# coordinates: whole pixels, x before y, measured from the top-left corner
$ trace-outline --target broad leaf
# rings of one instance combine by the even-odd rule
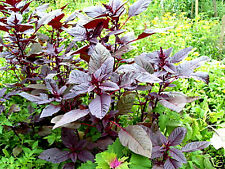
[[[56,123],[53,128],[54,129],[64,125],[75,121],[87,115],[90,112],[87,110],[82,110],[78,109],[76,110],[72,110],[69,112],[63,115],[63,117],[57,122]]]
[[[23,16],[21,14],[17,13],[15,13],[13,12],[7,19],[7,24],[13,26],[19,24],[17,25],[21,24],[22,20],[23,20]]]
[[[103,83],[98,87],[104,91],[114,91],[119,90],[119,86],[115,83],[108,81],[107,81]]]
[[[114,59],[113,57],[109,57],[101,66],[94,74],[96,78],[97,78],[102,75],[110,75],[113,71],[114,63]]]
[[[150,169],[151,167],[151,161],[146,157],[133,153],[131,155],[129,169]]]
[[[0,90],[0,98],[3,97],[7,90],[8,89],[4,88]]]
[[[66,151],[62,151],[57,148],[52,148],[48,149],[43,152],[39,155],[39,158],[53,163],[60,163],[69,159],[69,156],[68,156],[70,152]]]
[[[176,128],[175,128],[168,138],[168,142],[170,146],[175,146],[180,144],[183,140],[186,134],[186,129],[182,127],[178,127]]]
[[[46,14],[43,16],[42,17],[38,22],[37,24],[37,28],[35,29],[39,29],[42,25],[47,24],[56,17],[62,14],[61,9],[57,9],[57,10],[50,12],[47,14]]]
[[[144,53],[136,57],[135,58],[135,63],[139,65],[140,67],[144,68],[147,72],[151,74],[154,73],[154,70],[151,63],[148,62],[147,58],[145,53]]]
[[[206,83],[207,85],[209,82],[209,74],[205,72],[195,72],[193,73],[189,76],[197,80],[200,80]]]
[[[129,126],[124,129],[121,129],[118,135],[121,143],[122,145],[127,147],[132,151],[137,154],[150,158],[151,158],[152,149],[152,145],[151,141],[146,132],[141,126],[135,125],[133,126]]]
[[[66,83],[72,84],[76,84],[87,83],[90,79],[89,75],[86,73],[82,71],[78,70],[74,70],[70,73],[69,77],[69,81]]]
[[[133,93],[127,93],[126,95],[126,93],[121,97],[120,98],[120,99],[117,104],[117,108],[119,111],[119,113],[129,113],[131,110],[133,106],[135,99],[135,94]]]
[[[180,62],[187,57],[189,53],[192,49],[192,47],[187,47],[189,48],[185,48],[175,54],[174,55],[174,56],[169,58],[170,62],[172,63],[176,63]]]
[[[71,129],[77,129],[82,125],[78,122],[74,122],[70,123],[65,123],[67,124],[60,126],[63,127]],[[53,118],[52,117],[51,123],[52,123],[56,124],[59,120],[60,122],[60,120],[63,116],[64,115],[59,115],[57,116]]]
[[[78,157],[79,160],[83,162],[89,161],[88,160],[93,162],[94,161],[94,157],[92,153],[91,152],[86,150],[81,150],[83,151],[79,152]]]
[[[75,130],[67,128],[64,128],[63,126],[61,133],[61,138],[64,145],[68,148],[73,148],[74,145],[77,144],[77,143],[79,139],[77,135],[76,133],[75,135]]]
[[[72,90],[70,91],[76,95],[74,97],[81,94],[89,92],[88,91],[89,86],[90,88],[90,84],[88,83],[81,83],[83,84],[73,86]]]
[[[83,41],[83,40],[87,39],[86,33],[87,33],[85,28],[81,26],[77,25],[75,27],[68,29],[66,29],[66,32],[70,34],[71,36],[76,37],[72,40],[75,42],[79,41]]]
[[[176,160],[169,158],[168,158],[164,164],[164,169],[177,169],[181,167],[182,165],[182,163],[177,161],[178,160]]]
[[[88,16],[92,18],[96,18],[102,16],[102,15],[106,15],[106,9],[104,7],[100,6],[91,6],[93,7],[88,7],[83,10]]]
[[[40,118],[52,116],[54,114],[60,111],[61,110],[61,106],[59,105],[55,105],[51,104],[47,106],[43,109],[43,110],[41,114]]]
[[[64,164],[63,168],[61,169],[74,169],[75,168],[75,164],[72,162]]]
[[[48,74],[46,78],[45,79],[45,83],[47,88],[52,94],[57,93],[59,93],[59,89],[57,84],[55,80],[52,78],[57,74]]]
[[[39,104],[43,104],[51,102],[52,100],[49,99],[45,97],[41,97],[40,95],[40,97],[26,93],[27,92],[22,92],[20,93],[19,94],[19,95],[32,102]]]
[[[167,143],[167,139],[166,138],[160,131],[158,127],[158,126],[155,121],[152,124],[151,128],[150,128],[143,126],[142,127],[147,133],[150,138],[152,142],[153,147],[161,147],[161,146],[166,144]]]
[[[43,90],[47,90],[46,85],[44,84],[31,84],[26,87],[30,88]]]
[[[176,69],[177,70],[177,74],[181,77],[185,77],[186,78],[190,77],[190,76],[196,68],[200,67],[203,63],[209,60],[210,59],[206,56],[201,56],[203,57],[200,57],[196,59],[190,61],[186,61],[178,65]]]
[[[137,38],[132,41],[134,41],[142,39],[152,35],[156,33],[166,33],[164,32],[174,27],[166,27],[168,28],[163,28],[149,29],[144,30],[144,32],[139,35],[138,36]]]
[[[210,144],[210,142],[204,141],[200,141],[198,142],[192,142],[187,144],[182,148],[182,152],[191,152],[203,149],[209,146]],[[217,141],[216,143],[218,143]]]
[[[154,146],[152,149],[152,153],[151,158],[152,159],[158,158],[163,156],[164,152],[164,149],[162,147],[158,146]]]
[[[131,17],[132,17],[137,15],[146,10],[151,2],[153,1],[151,0],[140,0],[136,1],[133,5],[130,6],[128,14],[130,18]]]
[[[181,150],[179,150],[175,148],[170,148],[169,152],[171,157],[178,161],[182,163],[186,163],[187,161],[184,155]]]
[[[161,97],[159,101],[162,105],[174,111],[179,112],[183,109],[187,102],[188,103],[192,102],[198,99],[200,98],[198,97],[188,97],[183,94],[184,93],[176,92],[165,92],[161,94]]]
[[[90,53],[91,57],[89,63],[89,73],[93,73],[98,70],[101,66],[106,60],[107,59],[112,56],[111,55],[110,53],[102,44],[98,43],[91,51]]]
[[[89,109],[91,114],[100,119],[102,119],[106,114],[109,110],[111,102],[111,96],[110,96],[107,94],[102,94],[101,96],[97,95],[95,99],[93,99],[89,105]]]
[[[151,74],[147,72],[139,72],[135,74],[137,75],[136,79],[138,81],[144,83],[157,83],[161,82],[161,79],[157,78],[156,76]]]

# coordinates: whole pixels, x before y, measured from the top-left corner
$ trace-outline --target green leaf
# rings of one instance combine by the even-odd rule
[[[38,146],[38,141],[37,141],[33,143],[32,148],[32,149],[36,149]]]
[[[105,151],[105,152],[100,153],[96,155],[96,159],[95,160],[97,164],[97,165],[96,169],[109,169],[110,167],[110,162],[112,161],[117,157],[115,153]]]
[[[10,156],[7,150],[6,149],[2,149],[2,151],[6,157],[10,157]]]
[[[132,153],[130,161],[130,166],[129,164],[130,169],[150,169],[151,167],[151,161],[146,157],[133,153]]]
[[[96,166],[98,166],[94,163],[90,161],[85,162],[87,163],[82,163],[80,167],[77,169],[96,169]]]
[[[215,169],[212,165],[209,159],[210,158],[204,158],[204,164],[205,168],[210,169]]]
[[[120,158],[124,155],[123,151],[124,153],[125,148],[120,142],[118,138],[117,138],[114,143],[108,146],[108,152],[112,152],[116,154],[118,158]]]
[[[0,134],[2,134],[3,128],[4,127],[0,125]]]
[[[166,115],[162,114],[159,116],[159,126],[161,131],[164,131],[165,130],[168,119],[168,117]]]

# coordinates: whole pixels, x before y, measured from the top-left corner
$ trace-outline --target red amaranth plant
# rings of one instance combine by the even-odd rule
[[[145,52],[133,58],[126,59],[123,55],[132,50],[132,43],[157,33],[165,31],[169,28],[157,29],[146,29],[136,37],[130,32],[126,33],[125,27],[128,20],[146,10],[152,0],[139,0],[129,7],[127,17],[125,6],[126,2],[119,0],[112,0],[107,4],[87,8],[82,11],[75,12],[67,18],[63,12],[65,6],[57,10],[46,12],[48,5],[39,6],[33,12],[28,8],[31,2],[19,0],[1,1],[0,12],[4,15],[0,19],[0,29],[6,33],[0,44],[1,56],[5,58],[9,65],[3,70],[13,70],[18,82],[11,86],[20,91],[19,95],[34,103],[47,106],[42,110],[38,120],[33,120],[31,125],[47,125],[50,121],[55,124],[52,129],[62,127],[62,142],[70,151],[62,151],[57,148],[52,148],[45,151],[39,157],[54,163],[59,163],[69,159],[73,161],[64,166],[73,167],[78,159],[83,162],[88,159],[93,160],[94,154],[105,149],[118,135],[117,127],[121,128],[119,115],[129,115],[134,104],[138,105],[140,112],[137,116],[138,122],[147,122],[151,126],[153,122],[158,120],[159,114],[154,110],[158,104],[180,113],[186,104],[199,98],[197,97],[189,97],[180,92],[167,91],[168,87],[174,87],[173,82],[180,78],[193,78],[209,83],[209,77],[207,73],[195,71],[201,64],[208,60],[207,56],[188,61],[184,60],[192,49],[191,47],[185,48],[171,56],[172,48],[166,50],[161,48],[157,51],[149,53]],[[154,156],[154,153],[162,154],[165,164],[179,161],[179,167],[183,161],[171,155],[171,150],[178,151],[170,148],[172,146],[170,136],[160,147],[157,151],[148,152],[147,157]],[[146,135],[140,127],[129,127],[129,132],[124,129],[121,137],[127,136],[137,144],[141,139],[136,137],[137,130]],[[92,149],[85,146],[92,127],[101,133]],[[150,114],[146,112],[148,106],[153,110]],[[151,144],[148,144],[148,151],[152,149]],[[73,144],[67,142],[70,137]],[[126,17],[125,22],[120,19]],[[173,158],[169,158],[168,151]],[[83,136],[78,133],[82,130]],[[124,145],[130,144],[128,140]],[[74,23],[75,17],[78,21]],[[142,144],[139,148],[143,149]],[[39,33],[45,31],[45,34]],[[111,124],[116,124],[116,127]]]

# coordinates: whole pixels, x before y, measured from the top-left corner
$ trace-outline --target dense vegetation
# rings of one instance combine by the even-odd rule
[[[223,1],[217,1],[217,10],[216,15],[211,0],[199,1],[199,14],[195,17],[194,8],[194,1],[187,2],[170,0],[160,1],[143,0],[124,2],[120,0],[104,1],[35,1],[7,0],[1,2],[0,9],[1,13],[0,26],[1,33],[0,44],[1,55],[0,92],[0,143],[1,149],[0,168],[19,169],[37,168],[92,169],[96,168],[103,169],[115,168],[119,169],[174,168],[198,168],[202,169],[225,168],[224,134],[225,130],[225,68],[224,49],[220,41],[223,12],[225,8]],[[47,5],[42,3],[49,3],[54,5]]]

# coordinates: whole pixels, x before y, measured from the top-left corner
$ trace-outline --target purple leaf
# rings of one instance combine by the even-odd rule
[[[108,37],[112,35],[117,35],[121,34],[125,32],[125,30],[119,29],[121,30],[116,30],[108,33],[106,36]]]
[[[123,7],[125,3],[124,3],[120,0],[110,0],[109,4],[108,4],[111,8],[112,9],[113,17],[116,17],[121,16],[122,13],[126,11],[125,10],[124,7]]]
[[[67,83],[71,84],[75,84],[88,83],[86,82],[90,81],[90,76],[86,73],[82,71],[78,70],[74,70],[70,73],[69,77],[69,81]]]
[[[23,20],[23,16],[21,14],[17,13],[15,13],[13,12],[7,19],[7,24],[13,26],[16,24],[19,24],[17,25],[21,24],[22,20]]]
[[[164,165],[164,169],[177,169],[181,167],[182,165],[182,163],[170,158],[168,158],[165,163]]]
[[[210,59],[206,56],[201,56],[203,57],[200,57],[196,59],[190,61],[186,61],[178,65],[176,71],[177,69],[177,72],[178,76],[186,78],[189,78],[190,76],[196,68],[200,67],[204,62],[209,60]]]
[[[78,154],[74,152],[70,154],[69,153],[69,157],[74,163],[78,160],[77,159]]]
[[[75,121],[87,115],[90,112],[86,109],[87,110],[82,110],[78,109],[76,110],[72,110],[69,112],[64,114],[62,118],[57,122],[56,123],[53,128],[54,129],[64,125]]]
[[[109,145],[110,145],[114,142],[110,137],[106,137],[106,138],[98,140],[96,143],[93,144],[95,145],[91,144],[93,145],[89,145],[88,149],[90,147],[93,148],[91,147],[96,147],[100,149],[101,150],[106,150],[108,146]]]
[[[108,26],[109,20],[106,18],[98,18],[100,19],[95,19],[90,21],[82,26],[84,26],[84,28],[89,29],[96,29],[97,27],[98,32],[100,29],[100,33],[103,28],[108,28]],[[96,31],[94,34],[95,37],[96,33],[95,35]]]
[[[56,9],[58,10],[55,10],[46,14],[43,16],[42,17],[38,22],[37,24],[37,28],[35,29],[39,29],[42,25],[47,24],[56,17],[62,14],[61,9]]]
[[[153,126],[150,128],[143,126],[141,126],[145,129],[149,136],[152,142],[153,147],[155,146],[159,146],[161,147],[162,145],[166,145],[167,141],[166,137],[161,133],[156,123],[155,122],[151,125]]]
[[[81,83],[81,84],[73,86],[72,90],[70,91],[76,95],[76,96],[81,94],[86,93],[89,91],[90,83]]]
[[[166,63],[163,67],[163,69],[170,73],[174,74],[176,71],[176,66],[175,65],[170,63]]]
[[[62,128],[61,137],[63,143],[66,147],[70,149],[71,148],[78,142],[78,138],[73,129],[66,128]]]
[[[210,144],[210,142],[204,141],[200,141],[198,142],[192,142],[187,144],[182,148],[182,152],[191,152],[203,149],[209,146]]]
[[[55,74],[48,74],[46,78],[45,79],[46,86],[49,91],[53,94],[55,93],[59,93],[59,89],[57,83],[56,85],[56,81],[52,78],[57,75]]]
[[[39,158],[53,163],[60,163],[69,159],[68,154],[69,156],[69,152],[67,151],[62,151],[57,148],[52,148],[48,149],[43,152],[39,155]]]
[[[186,134],[186,129],[182,127],[179,127],[173,130],[173,131],[168,138],[168,142],[170,146],[175,146],[180,144],[183,140]]]
[[[161,79],[160,79],[153,75],[147,72],[138,72],[137,75],[136,80],[143,83],[157,83],[161,82]]]
[[[140,34],[137,38],[131,41],[129,42],[131,42],[145,38],[152,35],[156,33],[163,33],[168,30],[172,28],[170,27],[166,27],[168,28],[162,28],[152,29],[148,29],[144,30],[144,32]]]
[[[146,10],[151,2],[153,1],[151,0],[140,0],[136,1],[133,5],[130,6],[128,16],[129,14],[129,17],[135,16]]]
[[[152,144],[150,139],[147,133],[142,127],[137,125],[132,125],[134,126],[129,126],[124,129],[121,129],[118,134],[119,138],[120,141],[122,145],[128,147],[131,151],[135,153],[146,157],[151,158],[152,150]]]
[[[102,119],[106,114],[109,110],[111,102],[111,96],[110,96],[106,94],[102,94],[101,96],[97,95],[95,99],[93,99],[89,105],[89,109],[91,113],[91,114],[100,119]]]
[[[187,102],[188,103],[194,101],[200,98],[198,97],[188,97],[183,94],[184,93],[177,92],[165,92],[161,94],[161,97],[159,101],[162,105],[174,111],[179,112],[183,109]]]
[[[96,78],[97,78],[102,75],[110,75],[113,71],[114,63],[114,59],[115,58],[111,57],[107,59],[106,60],[101,66],[94,74]]]
[[[51,104],[47,106],[43,109],[43,110],[41,114],[40,118],[52,116],[54,114],[60,111],[61,110],[61,106],[59,105],[55,105]]]
[[[172,63],[179,63],[180,62],[187,57],[189,53],[192,49],[192,47],[187,47],[189,48],[185,48],[181,50],[175,54],[174,55],[174,56],[169,58],[169,61]]]
[[[65,86],[62,86],[59,90],[59,95],[63,95],[64,91],[65,92],[67,88],[66,84]]]
[[[73,40],[74,42],[86,40],[87,38],[86,33],[87,33],[85,28],[79,25],[76,25],[75,27],[68,29],[66,29],[66,32],[70,34],[71,36],[75,37]]]
[[[0,90],[0,98],[3,97],[7,90],[8,89],[4,88]]]
[[[92,161],[94,161],[94,157],[92,153],[90,151],[85,150],[81,151],[78,155],[78,159],[82,161],[83,162],[85,162],[89,160]]]
[[[22,97],[23,97],[28,100],[37,104],[45,104],[50,102],[53,100],[49,100],[49,99],[45,97],[41,97],[40,95],[40,97],[26,93],[27,92],[22,92],[18,94]]]
[[[77,12],[73,12],[71,15],[66,18],[65,23],[67,23],[74,20],[77,16]]]
[[[111,54],[110,53],[102,44],[98,43],[95,47],[90,50],[90,55],[91,55],[89,63],[89,73],[93,73],[98,70],[101,66],[107,59],[111,57]]]
[[[163,156],[164,152],[160,146],[155,146],[152,148],[152,152],[151,159],[153,159],[158,158]]]
[[[49,6],[49,4],[47,3],[45,4],[44,4],[40,6],[39,6],[34,10],[37,11],[42,12],[46,10]]]
[[[195,72],[193,73],[189,76],[195,79],[200,80],[206,83],[207,85],[209,82],[209,77],[208,73],[204,72]]]
[[[115,83],[108,81],[107,81],[103,83],[98,87],[104,91],[112,91],[119,90],[119,86]]]
[[[151,74],[154,73],[154,70],[151,63],[149,61],[148,63],[148,58],[147,58],[145,53],[142,53],[142,54],[136,57],[135,58],[135,63],[139,65],[140,67],[144,68],[147,72]]]
[[[168,58],[172,52],[173,50],[172,46],[171,48],[167,49],[168,50],[163,50],[163,54],[164,53],[166,58]]]
[[[74,169],[75,168],[75,164],[72,162],[70,163],[68,163],[64,164],[63,169]]]
[[[137,40],[135,37],[134,32],[129,32],[127,33],[120,39],[121,43],[127,45],[129,43],[133,42]],[[126,47],[124,50],[126,51],[127,50]],[[129,47],[128,49],[129,50]]]
[[[83,10],[89,17],[94,18],[101,17],[106,15],[106,9],[104,7],[100,6],[91,6],[93,7],[88,7]]]
[[[171,157],[172,157],[176,160],[182,163],[187,163],[187,161],[184,155],[181,150],[179,150],[175,148],[170,148],[169,152]]]

